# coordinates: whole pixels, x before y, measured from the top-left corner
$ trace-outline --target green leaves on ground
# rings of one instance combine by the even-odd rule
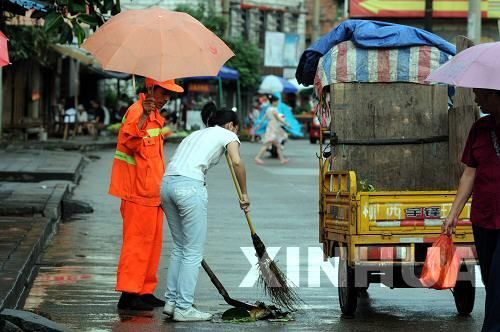
[[[376,190],[374,186],[367,181],[369,180],[361,180],[360,179],[359,184],[361,188],[361,191],[366,192],[375,192]]]

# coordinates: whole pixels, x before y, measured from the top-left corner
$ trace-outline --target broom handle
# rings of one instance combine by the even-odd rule
[[[243,195],[239,184],[236,176],[232,162],[227,152],[225,154],[229,169],[230,169],[231,176],[237,191],[238,196],[239,200],[241,200]],[[245,211],[244,211],[247,223],[249,227],[252,236],[256,233],[250,218],[250,216],[249,212]]]

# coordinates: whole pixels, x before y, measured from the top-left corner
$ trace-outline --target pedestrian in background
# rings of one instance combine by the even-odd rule
[[[254,130],[257,131],[262,124],[268,119],[266,131],[262,139],[263,145],[259,151],[255,158],[255,162],[260,165],[265,164],[261,158],[264,153],[272,146],[275,146],[281,164],[286,164],[289,160],[284,158],[282,150],[282,141],[286,139],[287,135],[282,126],[286,126],[289,127],[289,125],[277,110],[279,99],[273,95],[269,97],[272,106],[267,108],[266,113]]]
[[[105,125],[106,114],[104,109],[101,105],[97,100],[91,100],[90,103],[90,119],[93,125],[94,129],[93,135],[95,139],[98,136],[100,131],[104,129]]]
[[[83,105],[79,104],[77,107],[77,127],[78,125],[77,132],[79,134],[83,134],[84,130],[88,132],[91,136],[93,133],[93,127],[91,123],[89,123],[88,114]]]
[[[485,313],[482,332],[500,331],[500,138],[500,91],[484,89],[473,89],[475,96],[475,101],[486,116],[479,119],[471,128],[462,157],[462,161],[466,166],[460,182],[454,202],[443,226],[443,232],[450,235],[454,232],[459,216],[472,193],[471,219],[475,244],[483,282],[486,290]]]
[[[259,104],[256,103],[250,112],[248,116],[250,128],[251,142],[255,142],[256,140],[256,136],[255,129],[257,121],[260,115],[260,108]]]
[[[63,120],[65,124],[74,124],[76,123],[76,119],[77,111],[75,108],[74,102],[72,98],[71,98],[66,101],[66,104],[64,110],[64,120]]]
[[[240,157],[240,142],[237,135],[239,124],[237,113],[227,110],[218,111],[214,103],[210,102],[203,107],[201,115],[203,122],[208,128],[196,131],[185,138],[178,147],[167,168],[161,187],[161,199],[173,240],[169,266],[167,272],[166,302],[163,312],[177,321],[199,321],[210,320],[212,315],[198,310],[193,305],[194,297],[207,231],[207,206],[208,198],[205,184],[207,171],[218,163],[225,151],[229,154],[233,164],[237,179],[244,195],[239,207],[246,210],[250,204],[247,195],[245,167]]]
[[[139,94],[139,100],[129,107],[119,132],[117,147],[113,163],[109,193],[121,199],[121,213],[123,221],[123,240],[117,274],[116,291],[122,292],[118,305],[118,309],[141,310],[151,310],[155,307],[163,306],[165,302],[157,298],[153,294],[157,284],[157,271],[162,247],[163,213],[160,203],[160,184],[165,169],[164,162],[163,139],[161,132],[164,120],[158,112],[170,98],[172,92],[183,92],[183,88],[175,84],[173,80],[158,82],[151,79],[146,79],[146,87],[152,90],[152,95]]]

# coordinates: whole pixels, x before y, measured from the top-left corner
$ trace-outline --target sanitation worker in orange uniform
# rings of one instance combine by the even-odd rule
[[[159,111],[170,98],[172,92],[183,92],[183,88],[175,84],[173,80],[158,82],[151,79],[146,79],[146,86],[150,92],[147,98],[144,94],[139,94],[139,100],[129,107],[122,121],[122,125],[118,137],[118,141],[113,164],[109,194],[121,198],[121,213],[123,221],[123,240],[118,268],[116,290],[122,292],[118,305],[118,309],[139,310],[151,310],[155,307],[164,306],[164,302],[153,295],[157,282],[157,270],[159,262],[162,244],[163,211],[160,205],[160,190],[161,180],[165,170],[163,148],[162,126],[164,121]]]

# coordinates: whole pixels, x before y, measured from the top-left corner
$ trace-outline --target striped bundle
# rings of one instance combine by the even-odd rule
[[[428,46],[419,46],[396,48],[382,48],[372,49],[358,48],[350,40],[339,44],[334,47],[320,59],[315,78],[315,87],[317,95],[320,96],[324,88],[330,84],[346,82],[369,82],[373,83],[392,82],[406,82],[422,84],[429,84],[424,80],[431,72],[449,60],[451,56],[434,47]]]

